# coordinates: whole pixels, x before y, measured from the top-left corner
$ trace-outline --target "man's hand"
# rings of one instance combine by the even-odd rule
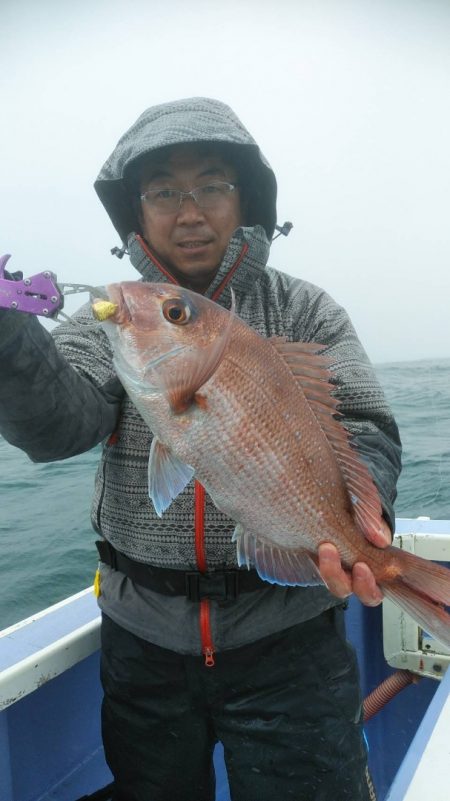
[[[319,560],[319,569],[321,574],[326,582],[331,593],[339,597],[345,598],[353,593],[360,599],[363,604],[370,606],[377,606],[383,599],[383,595],[376,582],[373,574],[367,564],[360,562],[355,563],[351,573],[343,570],[337,548],[332,543],[322,543],[318,548]],[[383,520],[382,527],[382,534],[372,540],[374,545],[383,548],[391,544],[392,538],[389,526]]]

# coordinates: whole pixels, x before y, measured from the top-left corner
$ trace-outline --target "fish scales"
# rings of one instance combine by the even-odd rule
[[[206,458],[210,462],[216,462],[216,451],[226,448],[229,459],[229,469],[226,477],[219,468],[213,486],[216,503],[224,491],[228,496],[237,459],[235,454],[247,455],[247,461],[239,475],[239,520],[244,525],[288,547],[315,547],[320,540],[314,536],[319,518],[322,531],[327,517],[323,509],[323,497],[339,490],[342,494],[342,503],[348,503],[341,477],[330,448],[297,385],[291,378],[286,367],[268,341],[263,340],[249,328],[236,324],[229,347],[219,368],[209,383],[206,394],[210,395],[218,430],[230,432],[229,443],[215,444]],[[238,412],[234,419],[228,409],[220,409],[224,391],[233,399]],[[330,477],[326,485],[322,479],[324,462]],[[317,487],[314,472],[320,472],[321,487]],[[240,367],[241,363],[248,365],[244,372]],[[298,485],[302,486],[302,498],[298,492]],[[228,512],[224,504],[219,502],[220,508]],[[233,503],[233,496],[226,505]]]

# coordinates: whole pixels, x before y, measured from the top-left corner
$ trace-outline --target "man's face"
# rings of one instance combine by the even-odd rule
[[[236,228],[243,224],[239,191],[237,189],[221,199],[217,206],[207,209],[199,207],[192,197],[184,198],[178,211],[166,213],[148,204],[145,200],[141,201],[141,223],[143,234],[150,246],[181,284],[201,292],[205,290],[211,282],[221,262],[231,237]],[[205,156],[195,143],[173,147],[161,162],[149,161],[141,173],[141,193],[154,189],[178,189],[185,192],[218,181],[234,184],[237,178],[236,171],[212,150]]]

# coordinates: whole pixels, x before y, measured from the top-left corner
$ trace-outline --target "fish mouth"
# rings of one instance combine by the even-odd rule
[[[106,287],[106,297],[97,297],[93,300],[92,307],[94,317],[101,322],[110,322],[121,325],[131,320],[131,314],[125,299],[122,289],[120,285],[110,285]]]
[[[126,323],[131,321],[132,317],[131,310],[127,303],[123,289],[121,285],[112,285],[111,288],[113,296],[112,301],[119,306],[113,321],[120,325],[126,324]]]

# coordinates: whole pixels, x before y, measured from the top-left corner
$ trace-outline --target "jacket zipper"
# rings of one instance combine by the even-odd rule
[[[210,612],[210,602],[207,598],[200,601],[200,628],[202,644],[202,651],[204,655],[206,667],[212,667],[215,665],[215,661],[214,657],[215,651],[212,639]]]
[[[195,548],[197,567],[200,572],[207,572],[207,563],[205,549],[205,511],[206,495],[204,487],[196,480],[194,486],[194,514],[195,536]],[[213,667],[215,663],[214,655],[215,650],[212,638],[210,603],[210,599],[200,599],[199,604],[199,622],[202,652],[205,657],[205,667]],[[247,242],[242,248],[240,254],[219,286],[213,294],[211,300],[216,301],[244,258],[249,248]],[[145,253],[168,279],[172,283],[179,284],[172,275],[157,260],[141,236],[137,234],[137,239]]]
[[[194,508],[195,530],[195,549],[197,566],[200,572],[206,572],[207,566],[205,547],[205,507],[206,495],[204,487],[197,481],[195,481],[194,490]],[[215,649],[212,639],[210,609],[210,599],[201,599],[199,602],[199,618],[202,652],[205,658],[205,665],[208,667],[213,667],[215,663],[214,656]]]
[[[248,251],[249,246],[246,242],[243,246],[239,255],[227,274],[213,294],[211,298],[214,302],[217,300],[224,289],[231,279],[233,275],[241,263]]]
[[[206,495],[204,487],[196,480],[194,489],[195,507],[195,545],[197,566],[200,572],[207,572],[207,563],[205,549],[205,515]],[[199,615],[200,619],[200,629],[202,652],[205,658],[205,667],[213,667],[215,663],[215,650],[212,638],[211,619],[211,608],[209,599],[202,599],[200,603]],[[240,264],[249,249],[246,243],[231,269],[212,296],[212,300],[216,301]]]
[[[153,253],[150,250],[147,244],[143,238],[138,234],[136,234],[136,238],[144,252],[151,262],[152,262],[156,265],[163,275],[167,278],[170,283],[174,284],[179,285],[175,278],[171,274],[157,259]]]

